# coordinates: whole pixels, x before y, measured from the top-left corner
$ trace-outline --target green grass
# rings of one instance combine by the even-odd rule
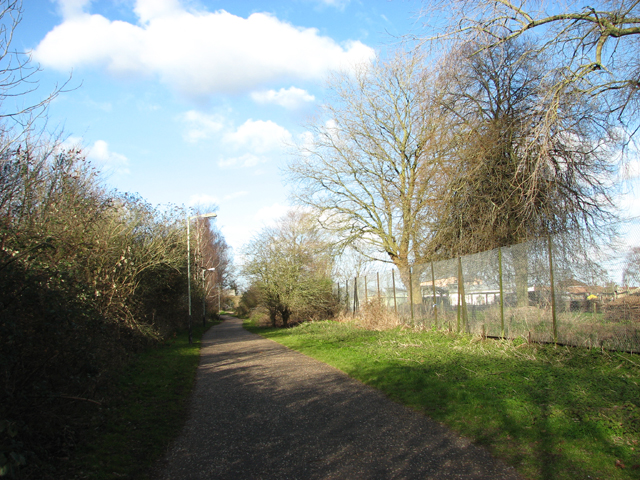
[[[120,393],[118,398],[105,404],[105,418],[98,429],[75,454],[70,470],[80,478],[100,480],[126,479],[148,479],[153,465],[162,455],[171,441],[177,436],[186,418],[186,403],[194,385],[196,372],[199,361],[201,335],[215,323],[207,322],[206,328],[199,324],[193,327],[193,344],[188,344],[188,332],[182,332],[162,345],[150,349],[138,355],[126,368],[119,379],[117,387]]]
[[[421,412],[485,446],[529,479],[640,479],[640,356],[595,350],[527,344],[522,341],[497,341],[456,335],[438,331],[415,331],[398,329],[378,332],[358,329],[348,324],[333,322],[306,323],[288,330],[260,328],[247,324],[248,329],[336,367],[353,377],[384,392],[391,398]]]

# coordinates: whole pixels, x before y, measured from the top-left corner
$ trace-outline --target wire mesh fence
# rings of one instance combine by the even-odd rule
[[[394,314],[404,323],[492,337],[523,337],[530,341],[547,342],[634,352],[640,352],[640,222],[634,221],[623,225],[622,240],[612,244],[595,246],[586,244],[579,237],[568,235],[548,237],[476,254],[414,266],[404,275],[395,268],[336,282],[337,293],[344,308],[351,312],[357,312],[366,304],[376,301]]]

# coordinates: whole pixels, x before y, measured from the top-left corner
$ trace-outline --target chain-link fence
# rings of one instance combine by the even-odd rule
[[[446,329],[491,337],[523,337],[531,341],[556,343],[636,352],[640,351],[640,221],[624,224],[620,241],[610,245],[596,247],[584,243],[580,237],[568,235],[550,237],[462,257],[413,266],[410,272],[391,269],[356,278],[344,279],[336,285],[338,295],[346,311],[355,312],[375,299],[404,322],[425,327]]]

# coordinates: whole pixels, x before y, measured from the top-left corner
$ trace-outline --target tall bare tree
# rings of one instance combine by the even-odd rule
[[[231,249],[219,229],[212,225],[209,218],[198,218],[195,224],[194,233],[196,246],[194,250],[196,270],[194,273],[202,282],[204,300],[216,311],[223,306],[223,289],[233,284],[232,257]]]
[[[599,233],[603,222],[613,217],[610,197],[614,175],[608,130],[591,128],[602,116],[597,104],[578,97],[564,97],[557,111],[554,125],[541,140],[535,132],[545,121],[544,99],[548,85],[545,57],[519,38],[487,50],[476,44],[464,44],[450,54],[439,82],[443,108],[449,118],[447,122],[455,136],[450,158],[451,166],[433,244],[434,252],[447,258],[520,243],[531,238],[564,232]],[[526,254],[514,260],[519,305],[527,305],[527,258]]]
[[[324,109],[324,116],[308,128],[311,134],[305,143],[298,145],[297,155],[289,166],[289,178],[296,183],[295,198],[300,203],[314,208],[323,226],[335,234],[343,246],[367,246],[361,253],[393,263],[399,270],[403,282],[408,288],[411,269],[424,263],[437,201],[439,180],[444,174],[440,167],[440,149],[447,135],[446,126],[441,123],[429,73],[420,54],[414,52],[397,54],[388,60],[378,60],[370,65],[363,65],[354,74],[346,73],[335,75],[329,85],[329,97]],[[418,303],[421,297],[418,291],[414,297]]]
[[[514,40],[481,52],[475,44],[462,45],[450,58],[440,80],[442,106],[448,117],[447,123],[456,137],[450,156],[451,165],[434,243],[434,250],[450,256],[472,253],[521,242],[533,237],[567,231],[595,231],[602,221],[611,217],[611,194],[614,175],[611,149],[607,148],[611,138],[607,131],[591,127],[602,116],[594,104],[575,97],[565,99],[558,111],[554,127],[543,141],[536,141],[535,131],[544,120],[545,112],[539,107],[548,85],[543,55],[535,53],[526,42]]]

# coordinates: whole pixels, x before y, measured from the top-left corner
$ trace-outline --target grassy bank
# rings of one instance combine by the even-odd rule
[[[215,323],[207,321],[207,326],[195,325],[193,331],[193,344],[188,344],[188,332],[183,332],[168,340],[164,344],[150,349],[138,355],[123,372],[116,387],[119,393],[117,397],[103,406],[104,418],[70,461],[69,471],[64,478],[77,478],[101,480],[122,479],[149,479],[152,467],[164,452],[171,441],[176,437],[185,421],[187,402],[194,385],[196,371],[199,361],[201,335]]]
[[[378,332],[359,329],[345,323],[319,322],[304,324],[287,330],[247,327],[252,331],[334,366],[365,383],[381,390],[390,397],[439,421],[490,449],[493,453],[518,469],[525,477],[535,479],[640,479],[640,356],[595,350],[537,345],[522,342],[483,340],[436,331],[419,332],[397,329]]]

